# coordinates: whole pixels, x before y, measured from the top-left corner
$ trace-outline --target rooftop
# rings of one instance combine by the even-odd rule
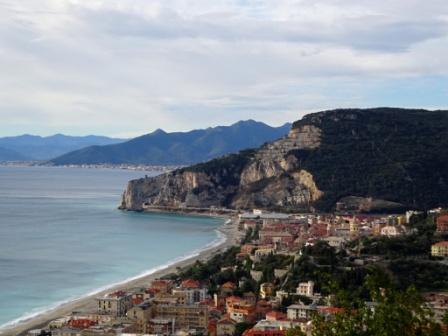
[[[180,287],[183,288],[187,289],[188,288],[200,288],[200,284],[199,281],[191,279],[187,279],[182,282]]]
[[[431,246],[442,247],[448,247],[448,241],[442,241],[437,243],[436,243]]]

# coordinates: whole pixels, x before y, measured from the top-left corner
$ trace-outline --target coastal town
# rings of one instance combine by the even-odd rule
[[[366,285],[372,279],[384,273],[392,274],[396,287],[405,289],[410,284],[418,288],[422,301],[418,303],[427,318],[423,328],[434,328],[434,335],[445,335],[447,331],[448,313],[448,292],[442,290],[448,286],[448,211],[438,208],[425,212],[411,211],[401,214],[357,214],[340,212],[331,214],[291,214],[266,212],[258,209],[233,215],[224,225],[238,233],[231,247],[216,252],[206,260],[197,260],[149,282],[144,286],[116,290],[94,298],[94,308],[88,311],[76,311],[48,322],[40,328],[29,330],[24,334],[31,336],[157,335],[264,336],[284,336],[317,335],[316,330],[321,330],[342,316],[350,317],[362,309],[374,315],[381,314],[388,290],[384,281]],[[368,289],[381,295],[366,294]]]

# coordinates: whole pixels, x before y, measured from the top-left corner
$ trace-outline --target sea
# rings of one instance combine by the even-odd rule
[[[54,167],[0,167],[0,329],[8,327],[72,300],[86,296],[127,280],[152,273],[173,263],[197,254],[204,249],[220,243],[223,238],[216,229],[222,224],[222,219],[193,216],[125,212],[117,209],[123,191],[128,180],[158,173],[115,169],[64,168]]]

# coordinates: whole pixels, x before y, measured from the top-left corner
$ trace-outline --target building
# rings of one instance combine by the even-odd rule
[[[265,330],[263,331],[272,330],[287,330],[296,327],[301,327],[301,322],[296,320],[286,320],[288,319],[280,320],[272,320],[264,319],[266,320],[261,320],[257,322],[257,323],[253,328],[257,330]]]
[[[259,262],[264,258],[270,255],[276,254],[274,248],[260,248],[256,250],[252,261]]]
[[[298,295],[302,295],[307,297],[311,297],[314,296],[314,282],[312,281],[307,281],[309,282],[305,282],[299,283],[299,284],[296,290],[296,292]]]
[[[220,291],[222,295],[231,295],[236,288],[236,285],[232,282],[226,282],[221,286]]]
[[[267,313],[265,317],[267,321],[279,321],[286,320],[287,317],[286,316],[284,313],[277,311],[271,311]]]
[[[230,319],[224,318],[217,322],[217,336],[230,336],[234,335],[236,322]]]
[[[169,294],[173,288],[173,281],[164,279],[157,279],[153,281],[152,282],[150,288],[151,291],[158,293],[165,294]]]
[[[52,330],[51,333],[52,336],[82,336],[81,334],[81,330],[79,329],[72,328],[67,326],[61,328]]]
[[[260,236],[260,242],[263,244],[272,244],[279,247],[287,247],[292,245],[294,241],[294,237],[290,232],[284,231],[276,232],[278,231],[265,230],[261,230],[259,234]]]
[[[260,294],[261,298],[265,299],[266,298],[272,296],[274,291],[274,285],[271,283],[262,283],[260,286]]]
[[[91,327],[92,326],[96,325],[96,322],[89,319],[81,318],[74,318],[76,319],[72,319],[68,322],[68,326],[79,329],[86,329]]]
[[[155,319],[150,319],[146,322],[145,331],[143,331],[147,334],[158,335],[162,335],[167,336],[173,334],[174,328],[175,328],[174,321],[174,320],[169,319],[153,318]]]
[[[142,333],[146,332],[147,325],[146,325],[148,320],[154,315],[154,308],[149,302],[145,302],[141,304],[134,306],[130,309],[127,311],[126,316],[130,319],[134,321],[137,330],[137,332]]]
[[[433,244],[431,247],[431,254],[432,256],[441,257],[448,257],[448,241],[443,241]]]
[[[401,225],[397,226],[387,225],[382,228],[380,233],[382,236],[386,236],[391,237],[401,235],[405,233],[406,231],[406,229]]]
[[[187,330],[194,329],[206,331],[208,326],[208,306],[200,304],[189,305],[175,304],[161,304],[155,306],[155,318],[164,320],[168,320],[172,321],[174,330]]]
[[[194,280],[189,279],[184,281],[183,281],[180,287],[176,288],[172,290],[172,294],[178,298],[180,304],[190,305],[193,304],[198,303],[205,300],[207,296],[207,289],[201,287],[199,282]]]
[[[437,217],[436,221],[437,227],[437,232],[442,233],[448,232],[448,215],[444,215]]]
[[[325,237],[323,240],[327,242],[329,245],[330,246],[340,250],[347,241],[348,240],[343,237],[331,236],[328,237]]]
[[[288,307],[287,308],[287,315],[288,319],[293,320],[307,319],[311,319],[316,312],[317,312],[317,307],[314,305],[294,304]]]
[[[234,296],[229,296],[231,297],[226,298],[226,310],[229,316],[232,320],[237,322],[254,321],[255,317],[255,306],[251,303],[247,301],[242,298]]]
[[[117,291],[109,294],[104,297],[96,299],[97,303],[98,311],[99,314],[104,314],[113,316],[117,317],[121,316],[125,316],[127,311],[132,307],[132,296],[122,291]]]
[[[286,331],[284,330],[260,330],[253,328],[246,330],[243,334],[243,336],[285,336]]]

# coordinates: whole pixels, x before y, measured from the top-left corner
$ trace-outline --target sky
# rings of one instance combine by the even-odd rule
[[[74,135],[99,134],[112,136],[129,137],[147,133],[159,128],[169,131],[187,130],[228,124],[245,119],[253,119],[276,125],[296,120],[310,112],[343,107],[393,106],[436,109],[448,108],[448,1],[441,0],[196,0],[0,0],[0,136],[23,134],[49,135],[59,133]]]

